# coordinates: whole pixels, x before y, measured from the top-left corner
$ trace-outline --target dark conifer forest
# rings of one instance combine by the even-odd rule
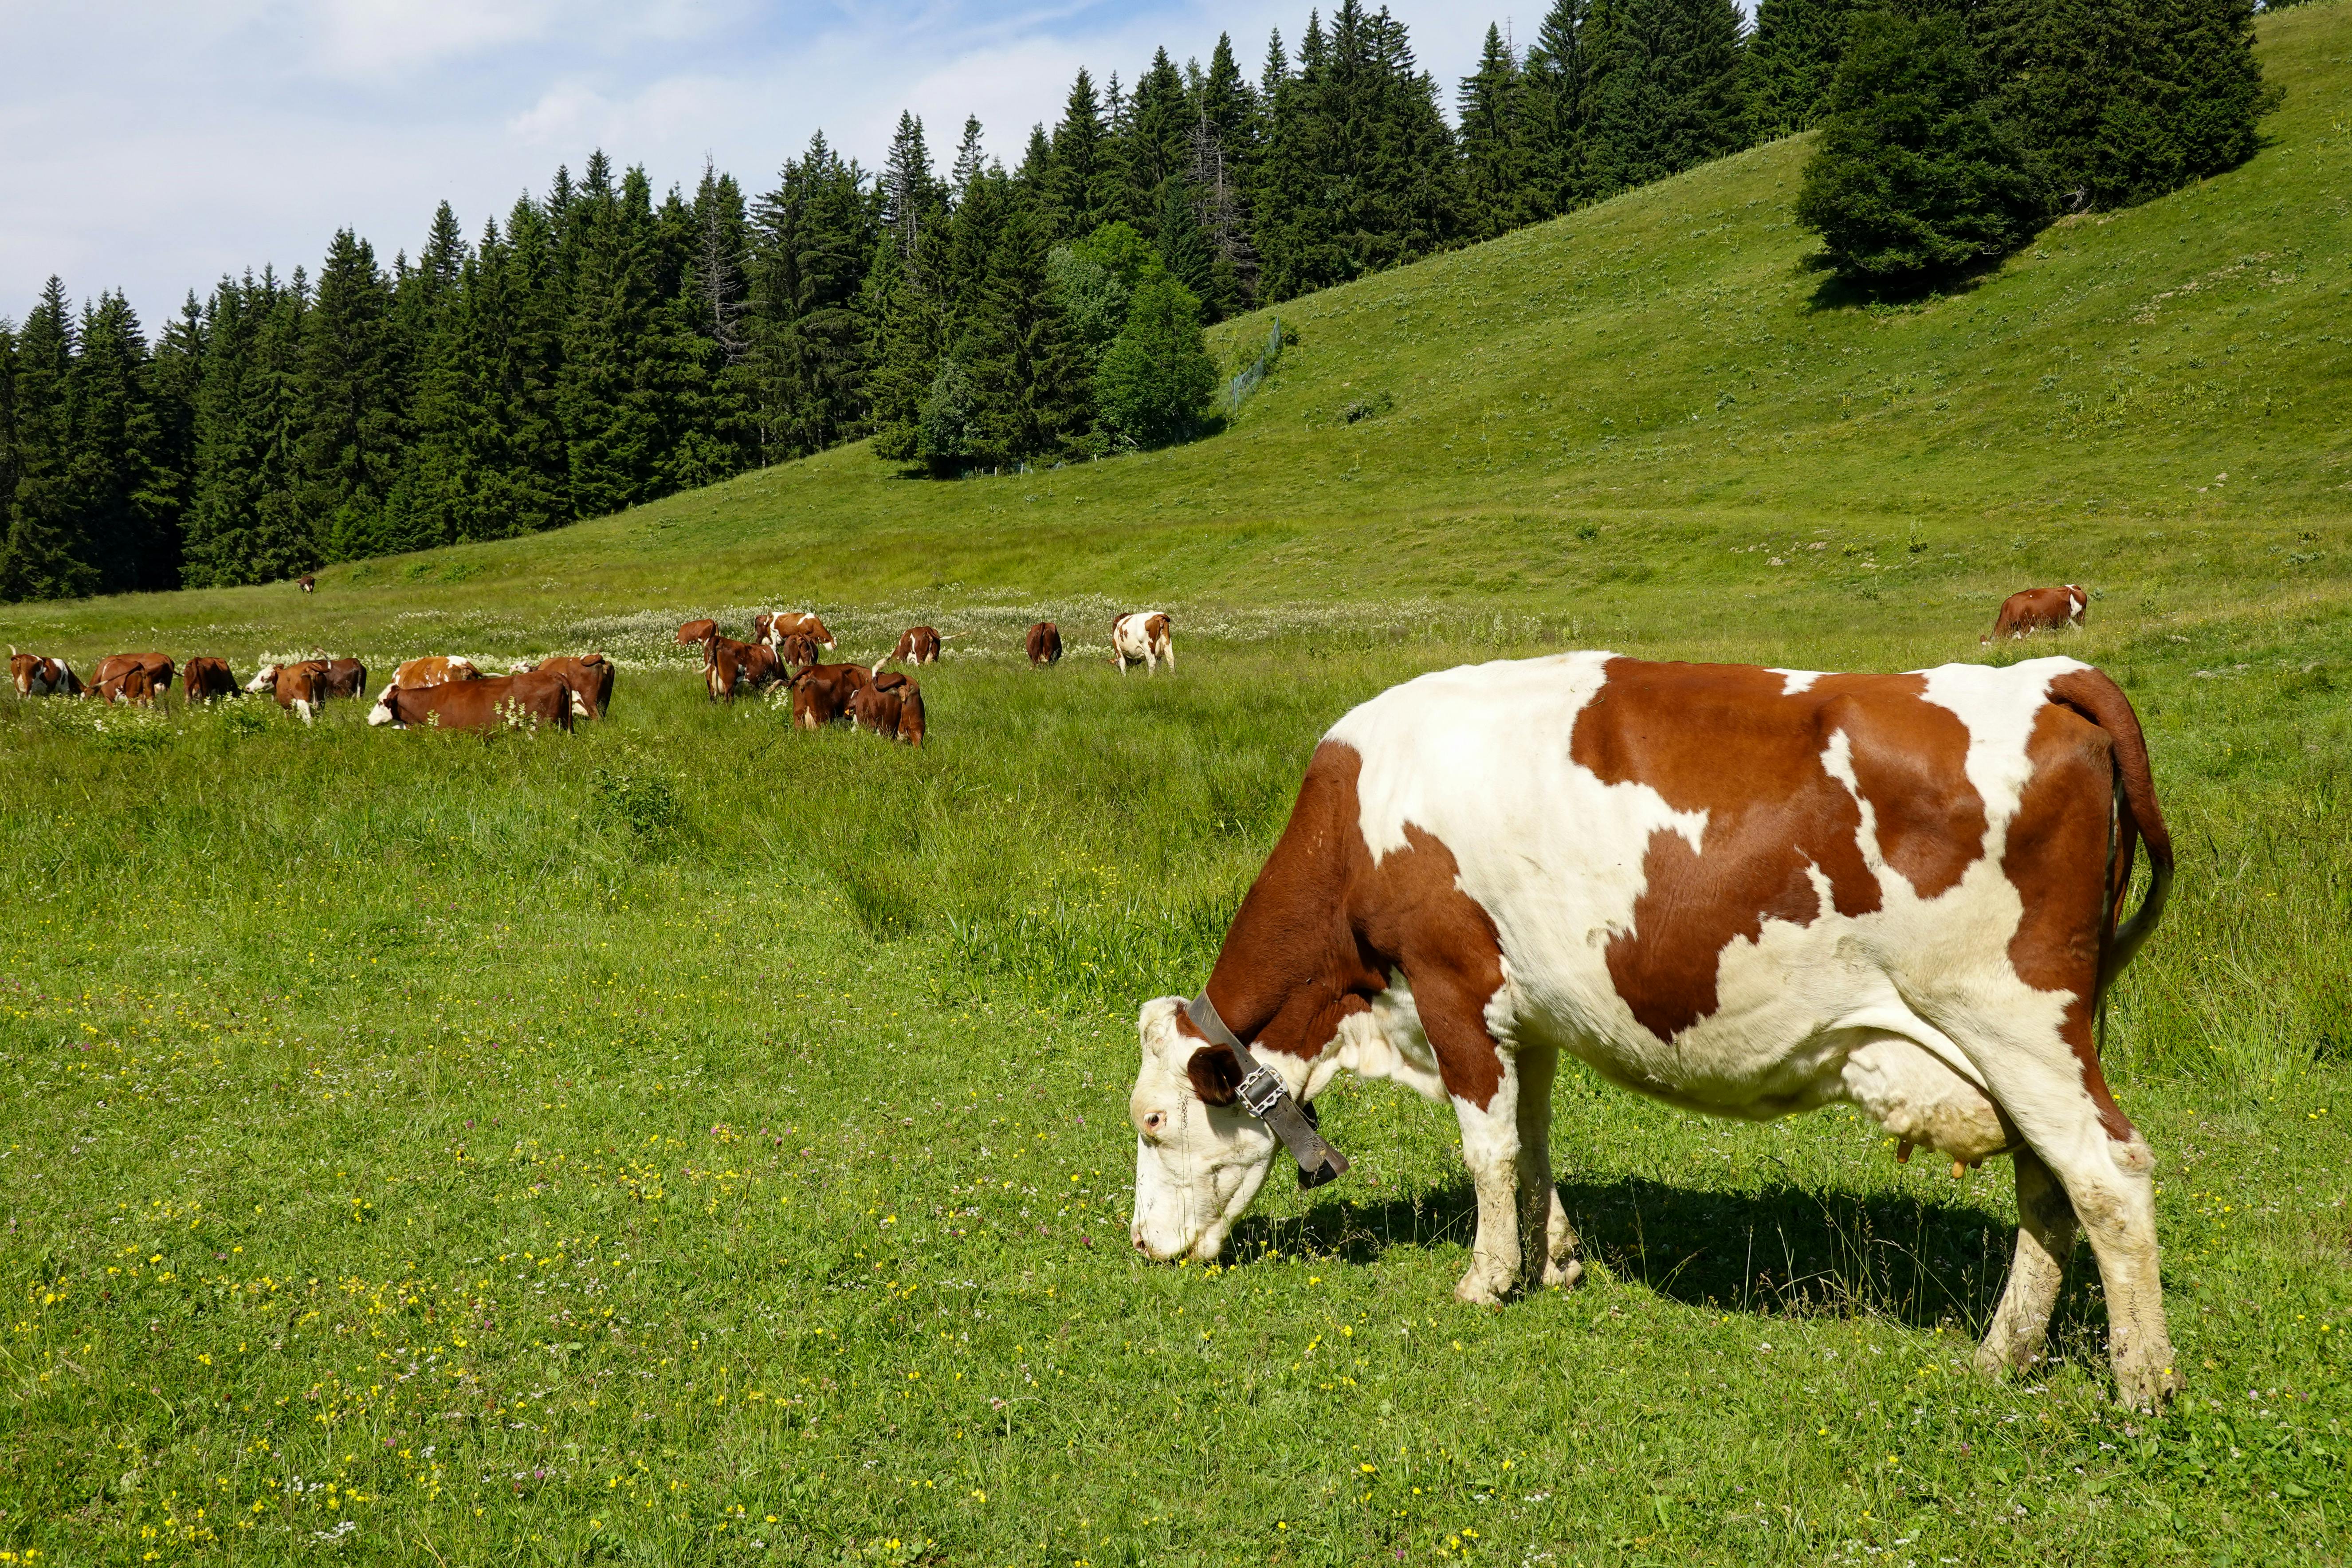
[[[1524,47],[1491,28],[1477,68],[1444,100],[1391,15],[1344,0],[1246,69],[1229,37],[1181,65],[1162,48],[1128,82],[1083,71],[1008,170],[968,120],[949,149],[908,114],[872,170],[815,136],[756,195],[718,169],[657,195],[645,172],[595,154],[497,216],[435,212],[412,252],[338,232],[319,265],[226,277],[150,323],[118,292],[80,302],[55,278],[16,322],[0,316],[0,598],[16,600],[273,581],[324,563],[547,529],[863,437],[881,458],[940,478],[1103,458],[1206,432],[1223,375],[1203,347],[1203,325],[1545,219],[1830,118],[1801,212],[1843,271],[1879,279],[1934,278],[2017,244],[2059,210],[2139,202],[2249,156],[2264,100],[2245,0],[1762,0],[1751,30],[1731,0],[1557,0]],[[1964,79],[1932,82],[1933,113],[1915,112],[1927,51]]]

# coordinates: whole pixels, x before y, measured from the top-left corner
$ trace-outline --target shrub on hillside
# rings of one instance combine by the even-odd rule
[[[1188,289],[1164,275],[1148,279],[1136,289],[1124,328],[1105,355],[1096,378],[1097,399],[1104,422],[1115,434],[1140,445],[1156,445],[1181,438],[1197,429],[1217,382],[1217,370],[1203,343],[1200,301]]]
[[[1983,61],[1958,18],[1947,15],[1917,18],[1883,11],[1856,16],[1830,97],[1827,121],[1805,172],[1796,207],[1798,220],[1822,236],[1835,270],[1851,279],[1886,284],[1953,272],[2013,249],[2047,219],[2048,204],[2016,132],[1995,118]]]

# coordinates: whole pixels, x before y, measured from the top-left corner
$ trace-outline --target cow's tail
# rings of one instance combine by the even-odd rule
[[[2104,672],[2085,666],[2056,676],[2047,688],[2051,699],[2095,723],[2109,736],[2117,789],[2099,978],[2103,994],[2158,925],[2168,896],[2175,863],[2168,831],[2158,800],[2145,739],[2136,713],[2124,691]],[[2146,841],[2151,876],[2147,893],[2128,919],[2122,918],[2137,841]]]

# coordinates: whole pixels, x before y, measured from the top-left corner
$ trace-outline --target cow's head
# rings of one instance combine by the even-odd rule
[[[266,663],[259,667],[252,679],[245,687],[246,691],[256,693],[274,691],[281,666],[275,663]]]
[[[1261,1186],[1281,1145],[1274,1134],[1236,1102],[1240,1072],[1230,1053],[1179,1030],[1181,999],[1162,996],[1146,1004],[1138,1016],[1142,1064],[1130,1100],[1130,1119],[1138,1133],[1136,1188],[1130,1234],[1135,1248],[1156,1260],[1213,1260]]]
[[[398,683],[394,680],[386,684],[369,713],[367,721],[372,727],[394,723],[396,720],[393,700]]]

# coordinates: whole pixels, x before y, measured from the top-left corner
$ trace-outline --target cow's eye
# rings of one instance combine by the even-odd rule
[[[1161,1129],[1166,1120],[1164,1112],[1154,1111],[1147,1114],[1143,1120],[1143,1128],[1147,1134],[1157,1134]]]

